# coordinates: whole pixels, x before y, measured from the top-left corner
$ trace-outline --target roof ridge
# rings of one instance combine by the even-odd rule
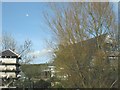
[[[0,54],[1,56],[5,55],[6,56],[10,56],[8,55],[13,56],[17,56],[17,58],[21,58],[19,54],[18,54],[12,50],[10,49],[5,49],[7,50],[3,50]]]
[[[16,55],[16,56],[20,57],[20,55],[13,51],[14,50],[8,49],[10,51]]]

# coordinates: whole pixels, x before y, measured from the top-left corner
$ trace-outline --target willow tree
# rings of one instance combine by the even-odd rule
[[[117,31],[116,24],[116,19],[114,11],[113,13],[112,3],[107,2],[101,3],[102,2],[96,3],[88,3],[81,2],[77,3],[52,3],[51,6],[51,13],[44,14],[48,25],[54,33],[54,34],[58,41],[58,45],[56,49],[55,50],[55,58],[54,62],[59,72],[59,74],[66,76],[66,80],[61,80],[63,87],[68,87],[87,88],[91,88],[95,87],[99,88],[106,87],[113,87],[117,82],[117,65],[115,66],[110,65],[108,62],[107,54],[105,50],[104,49],[105,44],[104,39],[105,39],[104,35],[108,34],[114,37],[115,36]],[[102,38],[102,39],[99,38],[103,37]]]

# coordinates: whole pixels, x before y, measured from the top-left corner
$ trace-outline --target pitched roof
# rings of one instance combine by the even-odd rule
[[[97,38],[99,42],[105,42],[105,40],[108,35],[109,34],[102,34],[104,35],[97,36],[83,41],[82,42],[89,45],[90,44],[96,44],[97,42]],[[81,43],[81,42],[80,41],[80,43]]]
[[[0,56],[5,57],[11,57],[20,58],[20,55],[19,55],[13,51],[9,49],[10,50],[6,50],[0,53]]]
[[[108,51],[109,58],[110,57],[119,57],[119,53],[120,54],[118,51],[114,51],[109,53]]]

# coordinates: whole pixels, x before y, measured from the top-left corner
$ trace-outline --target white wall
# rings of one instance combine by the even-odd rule
[[[17,59],[15,58],[0,58],[0,61],[2,61],[2,63],[17,63]]]
[[[16,64],[17,63],[17,59],[15,58],[0,58],[0,62],[3,64],[3,63],[6,64],[11,64],[9,63],[13,64]],[[0,78],[5,77],[17,78],[16,77],[16,73],[14,72],[0,72]],[[10,71],[15,70],[17,69],[16,65],[4,65],[0,65],[0,70],[12,70]]]
[[[6,65],[0,65],[0,70],[14,70],[12,69],[16,70],[16,66],[14,65],[10,65],[4,66]]]
[[[4,73],[6,72],[0,72],[0,78],[2,78],[4,76],[8,77],[7,76],[14,78],[16,78],[16,73],[14,72],[10,72]]]

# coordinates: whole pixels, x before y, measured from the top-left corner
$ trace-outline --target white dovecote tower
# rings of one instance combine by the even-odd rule
[[[20,72],[20,68],[19,59],[21,59],[20,55],[19,55],[12,50],[10,49],[8,50],[6,50],[0,53],[0,76],[1,82],[0,80],[1,84],[0,86],[3,87],[9,87],[10,84],[14,82],[14,80],[16,80],[20,77],[19,72]]]

